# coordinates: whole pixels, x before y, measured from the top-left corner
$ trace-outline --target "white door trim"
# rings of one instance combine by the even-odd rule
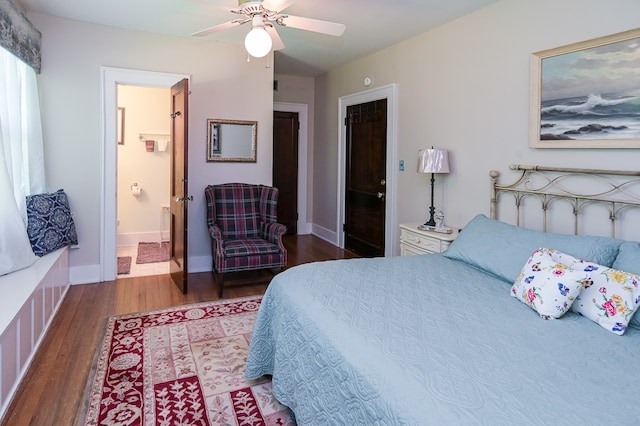
[[[397,84],[393,83],[373,89],[340,97],[339,102],[339,125],[338,178],[337,222],[336,227],[338,238],[338,246],[344,248],[344,235],[343,228],[345,213],[345,171],[346,129],[345,122],[347,107],[386,98],[387,102],[387,148],[385,212],[385,256],[392,256],[397,234],[396,217],[397,189]]]
[[[308,221],[307,217],[308,189],[308,173],[313,172],[308,170],[308,105],[306,104],[279,102],[274,102],[273,107],[274,111],[290,112],[294,112],[298,113],[299,122],[298,143],[298,201],[297,205],[298,213],[298,219],[297,223],[298,235],[307,234],[311,234],[311,225]]]
[[[108,281],[115,280],[117,276],[117,157],[116,131],[117,84],[153,87],[168,88],[184,78],[190,79],[190,75],[146,71],[108,67],[101,67],[101,133],[102,137],[101,158],[101,189],[100,222],[100,281]]]

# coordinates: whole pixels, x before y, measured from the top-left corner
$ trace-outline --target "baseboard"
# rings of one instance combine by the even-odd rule
[[[87,265],[72,267],[70,267],[70,282],[72,285],[83,284],[87,284],[100,282],[100,264],[94,265]]]
[[[333,231],[315,224],[312,227],[312,234],[338,247],[338,238],[337,233]]]
[[[305,235],[312,234],[312,230],[313,228],[312,224],[308,223],[303,223],[305,224],[298,224],[297,230],[297,234],[300,235]]]
[[[96,283],[100,282],[100,264],[92,265],[76,266],[70,268],[70,281],[71,285]],[[212,270],[212,255],[205,255],[203,256],[190,256],[188,259],[188,273],[208,272]],[[337,246],[337,234],[333,231],[317,225],[309,224],[308,228],[303,230],[299,230],[298,235],[312,234],[332,244]],[[146,239],[151,234],[155,235],[157,240],[158,232],[154,233],[140,233],[135,235],[146,235]],[[141,241],[151,241],[149,238]],[[120,235],[118,235],[118,240],[120,244]],[[134,245],[138,242],[134,243],[125,245]],[[126,241],[134,241],[132,238]]]
[[[88,284],[101,282],[100,277],[100,265],[96,264],[97,265],[88,265],[72,267],[70,269],[70,284],[74,285],[83,284]],[[192,256],[188,258],[188,273],[207,272],[212,270],[212,258],[209,254],[208,256]]]
[[[212,255],[206,256],[190,256],[188,259],[188,273],[208,272],[212,271]]]
[[[117,247],[128,246],[133,246],[138,245],[139,242],[156,242],[165,241],[169,240],[169,231],[165,231],[161,232],[156,231],[154,232],[147,232],[125,233],[119,233],[117,236]]]

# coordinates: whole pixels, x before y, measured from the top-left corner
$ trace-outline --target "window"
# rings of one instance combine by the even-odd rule
[[[27,236],[25,224],[26,217],[25,196],[34,193],[46,192],[42,135],[36,77],[35,71],[3,48],[0,48],[0,275],[29,266],[35,259]]]

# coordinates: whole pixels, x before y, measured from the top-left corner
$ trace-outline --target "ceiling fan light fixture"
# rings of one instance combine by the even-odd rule
[[[245,47],[248,53],[252,56],[258,58],[266,56],[270,51],[272,47],[272,40],[270,36],[266,31],[263,26],[256,26],[249,32],[245,38]]]

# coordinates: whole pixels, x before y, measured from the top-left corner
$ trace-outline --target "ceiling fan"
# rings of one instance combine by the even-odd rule
[[[262,57],[268,54],[271,50],[279,50],[285,47],[283,42],[275,28],[274,24],[335,36],[341,36],[345,30],[345,25],[337,23],[285,14],[281,12],[292,4],[293,0],[238,0],[238,8],[229,10],[242,17],[191,34],[191,36],[201,37],[250,22],[252,23],[252,29],[245,38],[245,47],[250,55],[256,57]]]

